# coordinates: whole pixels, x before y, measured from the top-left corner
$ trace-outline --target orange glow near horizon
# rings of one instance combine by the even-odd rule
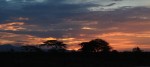
[[[77,44],[79,44],[83,42],[87,42],[93,39],[100,38],[101,38],[107,41],[110,45],[111,47],[112,45],[113,49],[121,51],[129,50],[130,51],[133,49],[131,48],[137,47],[137,46],[144,50],[149,51],[149,47],[150,47],[149,45],[145,43],[146,42],[149,42],[148,39],[150,38],[148,34],[149,34],[149,32],[141,33],[127,33],[119,32],[105,33],[100,35],[98,34],[93,35],[89,36],[85,34],[83,37],[83,33],[81,37],[74,37],[74,38],[72,37],[68,38],[70,37],[66,38],[68,37],[62,38],[55,38],[51,37],[45,38],[40,38],[35,36],[20,34],[4,33],[1,32],[0,35],[1,33],[0,37],[1,35],[1,40],[0,44],[8,44],[6,43],[15,44],[25,44],[23,45],[29,44],[27,45],[42,44],[44,41],[49,40],[57,40],[62,41],[66,44],[68,44],[68,48],[66,49],[71,50],[77,50],[81,47]],[[23,39],[24,39],[23,41],[19,41]],[[14,41],[18,41],[17,43]],[[144,42],[142,42],[142,41],[146,41]],[[5,39],[2,39],[3,38]]]
[[[128,38],[124,37],[117,37],[117,32],[115,37],[115,35],[111,35],[107,34],[101,36],[101,38],[105,40],[111,44],[109,45],[113,47],[113,49],[121,51],[127,50],[131,50],[133,48],[138,46],[139,47],[143,49],[149,50],[148,49],[150,46],[148,45],[141,44],[143,45],[141,45],[137,43],[134,43],[134,42],[130,40],[131,39],[127,37]],[[69,38],[63,38],[65,39],[61,38],[63,39],[58,39],[65,42],[64,43],[68,44],[68,47],[70,47],[66,49],[71,50],[77,50],[81,47],[77,45],[80,44],[78,43],[90,41],[90,38],[89,40],[83,39]],[[45,41],[48,40],[56,40],[56,38],[48,37],[50,38],[40,38],[32,36],[24,35],[25,36],[29,38],[26,38],[26,44],[40,44]],[[11,41],[5,40],[1,40],[0,44],[1,42],[1,44],[10,43],[15,43],[15,39],[14,41],[10,40]],[[18,37],[22,37],[22,35],[18,36],[19,35],[15,35]],[[130,34],[125,34],[125,37],[126,35],[129,36],[132,34],[128,35]]]

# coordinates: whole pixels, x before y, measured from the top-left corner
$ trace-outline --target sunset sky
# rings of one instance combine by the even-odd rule
[[[56,39],[64,42],[68,44],[68,49],[72,49],[75,50],[79,48],[78,44],[85,41],[89,41],[93,39],[100,38],[105,40],[110,43],[110,44],[113,48],[114,49],[122,51],[126,50],[130,50],[134,47],[138,46],[145,51],[150,51],[150,1],[148,0],[0,0],[0,44],[4,44],[25,45],[34,45],[42,43],[43,41]]]

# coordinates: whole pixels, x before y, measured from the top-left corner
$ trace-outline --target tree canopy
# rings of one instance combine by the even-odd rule
[[[66,44],[63,43],[63,42],[56,40],[48,40],[44,42],[42,42],[44,43],[39,46],[45,46],[49,47],[54,50],[55,48],[55,50],[59,50],[66,49]]]
[[[80,51],[85,52],[109,52],[111,50],[111,46],[110,48],[109,43],[102,39],[95,39],[93,40],[92,40],[88,42],[83,42],[80,44],[79,44],[81,47],[81,49],[79,49]]]

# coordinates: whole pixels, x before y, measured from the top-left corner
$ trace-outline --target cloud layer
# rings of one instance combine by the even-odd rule
[[[150,7],[150,2],[146,0],[92,0],[41,0],[1,0],[0,3],[0,36],[1,44],[11,43],[16,44],[37,44],[41,43],[46,40],[51,39],[56,39],[61,40],[68,44],[70,44],[68,49],[78,49],[79,47],[77,44],[81,43],[83,41],[88,41],[95,38],[102,38],[109,42],[111,46],[115,48],[113,49],[124,50],[131,50],[131,48],[138,46],[147,51],[148,51],[150,46],[150,42],[148,41],[150,38],[149,33],[150,35],[150,21],[150,13],[149,15]]]

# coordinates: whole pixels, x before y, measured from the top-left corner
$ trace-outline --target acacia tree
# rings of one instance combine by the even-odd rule
[[[66,48],[66,44],[63,43],[63,42],[55,40],[48,40],[42,43],[45,43],[40,45],[41,46],[45,46],[50,47],[50,50],[65,50]]]
[[[81,49],[79,49],[80,51],[85,52],[109,52],[111,50],[111,46],[110,48],[109,43],[104,40],[100,39],[96,39],[92,40],[88,42],[84,42],[78,45],[82,46],[81,47]]]

